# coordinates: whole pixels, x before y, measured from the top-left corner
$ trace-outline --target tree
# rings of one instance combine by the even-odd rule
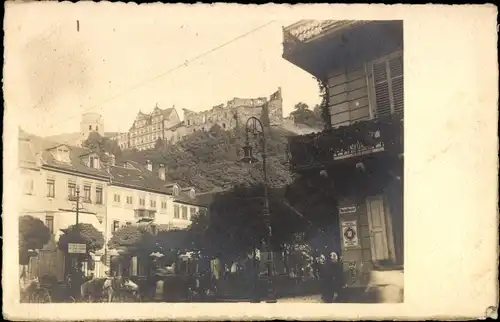
[[[145,226],[133,225],[129,225],[121,228],[113,233],[108,243],[108,247],[111,249],[122,249],[127,253],[131,255],[139,254],[144,253],[150,253],[156,250],[156,245],[155,238],[149,227]]]
[[[27,265],[29,262],[29,258],[33,255],[35,251],[42,249],[44,245],[48,243],[50,239],[50,232],[48,227],[40,220],[34,217],[26,215],[19,218],[19,265]]]
[[[331,251],[339,251],[337,242],[339,239],[339,226],[337,208],[337,200],[338,188],[332,182],[331,178],[318,175],[309,175],[297,176],[291,184],[287,186],[285,196],[289,207],[295,211],[298,216],[302,216],[305,220],[307,224],[304,228],[303,241],[310,247],[312,252],[318,255],[321,253],[325,254]]]
[[[239,185],[230,190],[216,195],[212,203],[208,214],[201,214],[195,217],[189,229],[197,236],[197,246],[202,248],[212,256],[230,260],[243,256],[260,247],[262,241],[267,241],[268,232],[263,211],[264,202],[263,193],[263,185]],[[274,250],[281,250],[284,244],[292,242],[294,233],[301,230],[304,225],[301,218],[296,216],[282,201],[282,197],[273,189],[269,194],[270,221],[273,228],[271,244]]]
[[[68,252],[68,243],[82,243],[86,245],[86,252],[88,256],[90,253],[94,253],[99,250],[101,250],[104,245],[104,238],[103,234],[92,225],[87,223],[79,223],[78,225],[74,225],[70,226],[66,229],[61,230],[65,233],[59,237],[58,246],[60,250],[66,253]]]
[[[208,191],[219,188],[228,189],[239,184],[255,184],[262,181],[262,164],[249,165],[238,162],[242,156],[242,147],[246,144],[244,131],[223,131],[217,126],[205,132],[198,131],[188,136],[188,138],[174,145],[169,145],[161,149],[149,150],[137,152],[129,151],[124,151],[121,160],[132,160],[145,165],[146,160],[151,160],[154,165],[163,164],[169,169],[168,178],[184,186],[194,186],[200,191]],[[291,133],[284,130],[272,128],[272,134],[268,136],[266,141],[269,167],[268,172],[271,186],[282,186],[292,181],[292,176],[286,163],[287,137]],[[252,143],[255,147],[256,156],[260,157],[261,150],[252,136]]]
[[[117,142],[108,138],[102,136],[97,132],[91,132],[86,140],[82,144],[82,146],[87,148],[91,150],[92,152],[97,153],[103,162],[109,162],[107,154],[111,154],[118,158],[122,157],[122,152]]]
[[[164,141],[160,138],[158,138],[155,143],[155,150],[159,150],[163,149],[165,145]]]
[[[318,114],[314,111],[310,110],[308,105],[302,102],[300,102],[295,105],[294,110],[290,114],[293,118],[294,119],[294,123],[299,124],[304,124],[310,126],[317,126],[320,121],[320,118]]]
[[[193,243],[193,239],[191,231],[187,230],[162,230],[157,232],[156,239],[155,237],[157,247],[159,252],[163,255],[162,261],[168,265],[177,260],[181,254],[190,251],[197,250]]]

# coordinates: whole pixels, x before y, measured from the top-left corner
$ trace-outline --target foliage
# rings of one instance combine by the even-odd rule
[[[60,250],[66,253],[68,252],[68,243],[82,243],[86,244],[87,254],[95,252],[101,249],[104,245],[104,237],[102,233],[98,230],[91,224],[85,223],[80,223],[77,225],[73,225],[63,230],[64,234],[59,237],[58,246]]]
[[[26,215],[19,218],[19,264],[23,265],[27,265],[29,261],[30,254],[33,254],[30,250],[34,251],[42,249],[44,245],[48,243],[50,239],[50,232],[48,227],[44,225],[42,221],[34,217]]]
[[[303,231],[302,241],[310,247],[313,252],[327,252],[330,250],[338,251],[339,245],[335,244],[338,236],[338,224],[337,201],[336,195],[337,191],[336,187],[331,179],[325,176],[308,174],[303,176],[296,177],[293,183],[287,186],[285,196],[291,207],[307,221],[307,224]],[[307,195],[307,198],[302,197]]]
[[[164,139],[163,141],[161,138],[158,138],[155,143],[155,149],[160,149],[164,147],[165,145]]]
[[[321,121],[321,114],[317,113],[319,109],[315,108],[314,110],[310,110],[309,106],[302,102],[300,102],[295,105],[294,110],[289,114],[294,118],[294,123],[299,124],[304,124],[313,127],[317,126]]]
[[[109,249],[122,249],[124,256],[147,255],[158,252],[163,255],[159,261],[163,262],[169,265],[178,258],[181,253],[192,250],[192,239],[188,231],[184,230],[160,230],[153,234],[152,226],[148,225],[127,225],[114,232],[108,244]]]
[[[111,154],[118,158],[122,157],[122,152],[117,142],[106,137],[102,137],[99,133],[95,132],[91,132],[86,140],[82,144],[83,147],[85,147],[98,154],[101,160],[105,163],[109,161],[108,158],[109,158],[107,154]]]
[[[195,240],[203,250],[213,256],[233,259],[246,254],[259,247],[262,241],[267,241],[268,232],[266,224],[266,218],[263,213],[264,201],[264,190],[262,185],[255,185],[249,186],[239,185],[230,190],[216,195],[212,203],[208,214],[201,214],[194,218],[189,230],[199,237]],[[269,219],[273,230],[271,245],[276,250],[280,248],[286,243],[290,243],[295,232],[300,231],[304,225],[302,218],[296,216],[288,207],[284,205],[278,189],[269,190],[269,205],[270,215]]]
[[[160,253],[165,256],[160,260],[165,264],[169,265],[179,257],[183,253],[194,250],[193,239],[190,231],[184,230],[164,230],[158,232],[156,236],[156,244]]]
[[[129,225],[121,228],[113,232],[112,236],[108,242],[108,247],[111,249],[116,249],[120,248],[125,249],[127,253],[131,254],[142,253],[150,253],[156,250],[156,245],[154,236],[148,226],[133,225]]]
[[[238,162],[242,156],[242,148],[245,144],[245,134],[244,129],[225,131],[216,126],[207,131],[197,131],[174,145],[157,146],[155,150],[139,151],[123,151],[122,160],[133,160],[142,164],[151,159],[155,168],[161,163],[166,166],[168,179],[186,186],[194,186],[201,191],[208,191],[219,188],[228,189],[235,185],[242,184],[249,185],[261,182],[263,178],[262,164],[258,163],[250,165]],[[291,133],[279,129],[266,130],[267,137],[268,171],[270,186],[282,186],[292,181],[292,176],[288,169],[286,154],[287,141],[285,137]],[[254,147],[256,157],[261,158],[261,148],[256,139],[251,136],[251,143]]]
[[[325,129],[331,129],[332,125],[331,122],[331,118],[329,106],[329,97],[328,86],[323,80],[316,78],[317,83],[320,90],[320,95],[322,98],[322,100],[319,106],[319,108],[321,112],[320,114],[321,118],[324,123]]]

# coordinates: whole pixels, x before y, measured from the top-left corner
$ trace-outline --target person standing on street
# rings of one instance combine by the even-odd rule
[[[320,276],[322,292],[322,298],[325,303],[331,303],[333,300],[333,268],[331,256],[323,256],[322,254],[320,265]]]
[[[338,256],[336,252],[331,252],[330,254],[330,258],[332,273],[332,299],[335,299],[339,297],[341,292],[344,285],[343,272],[342,262],[340,261]]]

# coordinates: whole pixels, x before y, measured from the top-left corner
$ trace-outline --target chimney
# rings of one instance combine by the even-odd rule
[[[165,181],[166,171],[164,164],[160,164],[159,167],[160,167],[158,171],[159,177],[161,180]]]
[[[146,161],[146,166],[147,170],[152,171],[152,162],[149,160]]]

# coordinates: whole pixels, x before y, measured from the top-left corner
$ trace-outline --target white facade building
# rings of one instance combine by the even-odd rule
[[[29,266],[31,276],[53,275],[61,281],[64,277],[64,253],[58,250],[57,242],[63,230],[76,223],[76,202],[74,198],[77,187],[80,191],[78,223],[88,223],[103,233],[106,245],[113,233],[124,225],[146,221],[162,229],[187,228],[191,222],[192,215],[206,207],[197,201],[194,188],[183,189],[177,184],[168,182],[165,167],[160,166],[154,172],[151,162],[144,166],[130,161],[115,166],[114,157],[108,164],[101,162],[99,156],[88,149],[53,143],[27,134],[21,130],[19,138],[19,165],[23,186],[19,200],[20,216],[29,215],[39,219],[46,224],[52,234],[51,240]],[[104,262],[98,259],[109,252],[106,246],[96,254],[95,276],[102,276],[109,267],[109,255]]]

